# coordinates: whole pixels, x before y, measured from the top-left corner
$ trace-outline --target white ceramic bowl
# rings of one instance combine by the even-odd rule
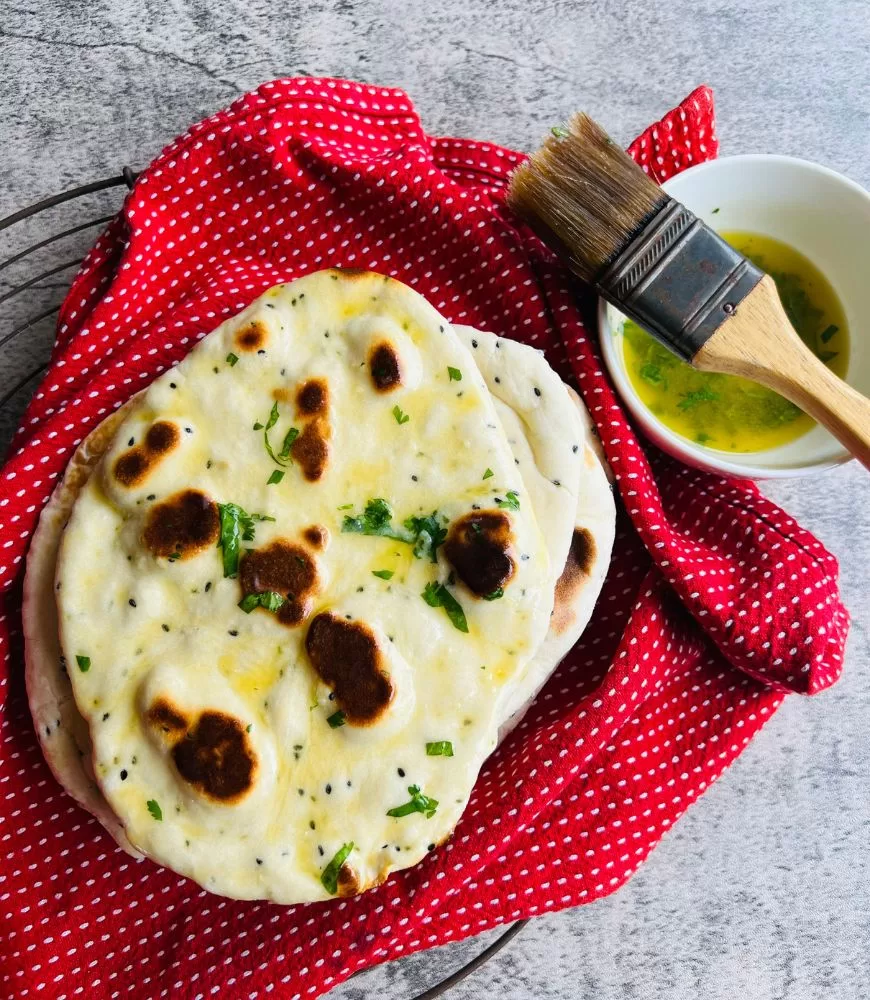
[[[776,155],[755,154],[721,158],[689,169],[666,182],[664,189],[716,230],[741,230],[762,233],[789,244],[810,259],[829,280],[840,299],[846,315],[851,345],[846,380],[860,392],[870,395],[870,193],[833,170],[799,159]],[[736,453],[715,450],[688,440],[670,429],[649,411],[634,389],[625,369],[621,333],[625,316],[602,300],[598,312],[599,333],[605,361],[619,393],[647,437],[663,450],[690,465],[727,475],[758,479],[800,476],[825,470],[849,460],[849,453],[819,425],[791,443],[763,451]]]

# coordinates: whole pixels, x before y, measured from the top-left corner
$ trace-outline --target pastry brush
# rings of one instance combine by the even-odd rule
[[[823,425],[870,469],[870,401],[833,374],[805,345],[790,324],[772,280],[675,199],[668,195],[586,114],[576,114],[564,129],[560,127],[512,174],[507,204],[551,246],[577,275],[676,354],[700,370],[738,375],[758,382],[780,393]]]

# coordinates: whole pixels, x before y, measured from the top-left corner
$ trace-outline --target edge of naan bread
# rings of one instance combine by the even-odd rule
[[[565,385],[540,351],[522,343],[471,327],[453,324],[453,328],[473,357],[493,399],[506,436],[519,466],[551,559],[552,583],[556,583],[569,554],[576,503],[581,487],[581,469],[577,459],[586,444],[588,429],[565,390]],[[529,475],[529,465],[517,460],[518,450],[530,453],[533,475]]]
[[[581,637],[592,615],[608,570],[615,536],[616,508],[608,467],[605,462],[589,415],[576,392],[566,384],[567,395],[572,399],[585,428],[585,446],[583,452],[583,475],[578,500],[576,521],[570,554],[557,584],[551,626],[542,644],[526,669],[522,683],[514,692],[506,719],[499,728],[500,744],[520,722],[562,660]]]
[[[554,605],[548,633],[507,700],[498,738],[499,744],[516,727],[562,659],[579,639],[591,617],[608,568],[615,532],[615,504],[607,465],[589,414],[576,392],[559,378],[542,353],[528,345],[469,327],[453,326],[472,354],[491,394],[508,412],[496,405],[511,447],[517,451],[513,436],[519,423],[540,480],[534,481],[522,474],[536,507],[535,512],[554,561]],[[568,495],[576,497],[570,512],[572,531],[563,533],[560,527],[546,523],[548,518],[564,518],[564,502]],[[565,486],[565,496],[559,497],[560,489],[547,489],[554,480]],[[562,506],[552,507],[553,498]]]
[[[25,684],[31,714],[44,757],[52,773],[67,793],[98,820],[122,849],[136,859],[143,857],[127,838],[122,824],[111,809],[95,780],[91,766],[91,743],[89,729],[75,702],[69,678],[62,665],[54,585],[58,550],[64,527],[77,497],[97,463],[109,446],[130,405],[130,401],[103,420],[81,443],[70,460],[63,478],[44,507],[28,553],[24,583],[22,613],[25,641]]]

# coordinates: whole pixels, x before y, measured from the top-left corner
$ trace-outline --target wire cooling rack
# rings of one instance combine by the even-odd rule
[[[116,189],[131,189],[138,174],[125,165],[121,173],[49,196],[0,220],[0,456],[5,450],[19,419],[47,367],[53,341],[56,317],[69,283],[98,232],[113,218],[119,207]],[[444,994],[492,958],[515,938],[528,921],[517,921],[475,957],[448,976],[416,996],[412,1000],[431,1000]]]

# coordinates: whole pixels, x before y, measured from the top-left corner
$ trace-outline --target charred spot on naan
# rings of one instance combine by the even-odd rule
[[[300,385],[296,394],[296,404],[298,416],[307,416],[325,415],[328,411],[329,399],[328,385],[325,379],[319,378],[310,378]]]
[[[200,714],[196,722],[174,746],[172,752],[173,761],[181,777],[203,795],[223,804],[230,804],[240,800],[253,788],[257,767],[257,759],[246,733],[246,728],[239,719],[217,710],[206,710]]]
[[[310,614],[313,597],[321,585],[316,562],[307,549],[286,539],[275,539],[266,547],[248,552],[241,561],[239,574],[242,596],[254,593],[274,592],[284,597],[286,601],[275,614],[280,623],[293,627],[301,624]]]
[[[587,528],[575,527],[565,566],[556,584],[553,610],[550,627],[555,634],[560,635],[569,629],[574,621],[577,592],[583,587],[593,568],[597,554],[597,549],[593,535]]]
[[[381,275],[363,268],[358,268],[337,266],[329,269],[332,272],[330,276],[335,280],[342,278],[353,280],[367,276],[371,276],[382,279]]]
[[[377,391],[383,393],[388,393],[402,384],[402,372],[399,356],[395,347],[387,341],[381,341],[373,346],[369,353],[368,364],[373,383]]]
[[[168,421],[158,421],[151,426],[145,436],[145,447],[150,456],[162,456],[175,448],[180,438],[178,426]]]
[[[265,348],[268,341],[268,330],[261,322],[254,320],[235,333],[234,344],[239,351],[252,353]]]
[[[166,698],[160,697],[147,709],[145,720],[154,732],[173,743],[187,732],[191,721],[185,713]]]
[[[300,467],[305,479],[310,482],[316,482],[322,478],[327,468],[330,452],[329,442],[331,435],[331,429],[328,422],[324,417],[318,416],[310,421],[293,443],[291,450],[291,455],[293,459]]]
[[[150,473],[160,462],[162,458],[177,447],[181,436],[177,425],[168,421],[158,421],[149,428],[142,443],[133,445],[116,460],[112,473],[114,479],[123,486],[130,488],[141,485],[148,477]]]
[[[220,517],[217,504],[202,492],[188,488],[151,507],[149,511],[142,537],[145,547],[156,557],[176,559],[187,559],[216,544],[220,531]]]
[[[462,581],[476,596],[485,598],[495,593],[508,584],[514,575],[516,568],[513,545],[513,535],[510,518],[502,510],[484,510],[468,513],[453,523],[444,545],[445,555]]]
[[[361,884],[358,874],[346,860],[339,870],[337,877],[337,895],[340,897],[350,897],[358,894],[361,890]]]
[[[377,722],[387,710],[395,694],[395,689],[384,667],[383,656],[376,637],[370,628],[362,622],[339,617],[329,612],[324,612],[313,618],[306,637],[306,651],[315,670],[321,679],[334,693],[336,702],[345,715],[346,722],[351,725],[366,726]]]
[[[329,539],[329,534],[328,530],[325,526],[318,524],[308,526],[303,532],[303,538],[314,548],[320,550],[324,549],[328,543]]]

